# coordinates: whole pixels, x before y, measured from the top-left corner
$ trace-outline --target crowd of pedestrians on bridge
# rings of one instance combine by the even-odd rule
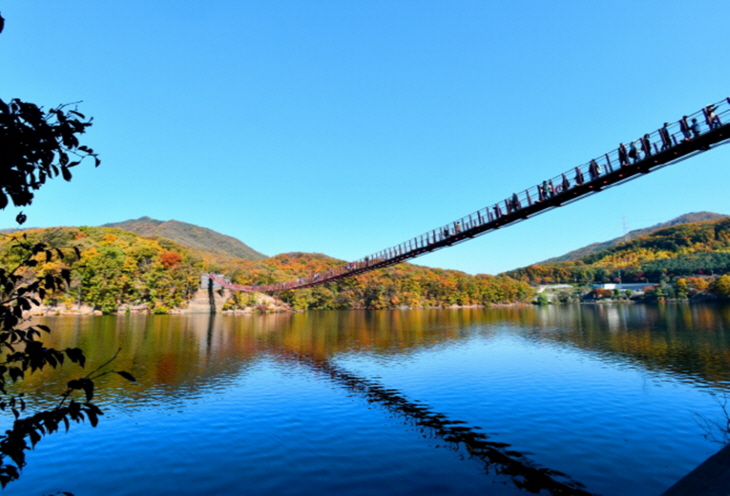
[[[561,175],[557,178],[547,179],[538,184],[531,193],[532,187],[520,194],[514,192],[511,197],[461,219],[390,248],[356,261],[324,272],[273,285],[251,287],[261,291],[274,291],[304,287],[396,263],[436,249],[484,232],[526,217],[528,213],[519,213],[524,209],[540,203],[553,206],[586,193],[599,190],[602,184],[618,182],[623,175],[622,170],[641,167],[648,160],[655,156],[655,164],[671,162],[672,158],[662,153],[671,153],[672,148],[691,142],[706,133],[723,126],[716,104],[710,104],[691,117],[684,116],[674,124],[666,122],[654,133],[645,135],[626,144],[622,142],[617,149]],[[730,105],[730,97],[718,105]],[[617,161],[617,168],[612,161],[611,156]],[[727,107],[721,114],[730,113]],[[537,208],[529,212],[535,212],[543,209]],[[615,174],[610,181],[606,177]],[[704,121],[704,125],[699,122],[698,117]],[[565,196],[569,191],[573,194]]]
[[[480,211],[395,247],[366,258],[361,261],[348,264],[348,270],[360,269],[395,258],[400,259],[405,255],[427,251],[451,243],[454,238],[472,228],[501,220],[505,215],[516,214],[525,207],[541,202],[546,202],[579,186],[586,186],[590,189],[594,188],[594,183],[619,169],[639,164],[653,156],[669,150],[682,143],[688,142],[701,136],[704,130],[697,117],[684,116],[674,124],[665,122],[661,128],[653,134],[656,141],[652,141],[652,135],[646,134],[640,138],[630,142],[628,147],[622,142],[614,152],[607,153],[600,159],[592,159],[586,164],[575,167],[573,171],[564,173],[558,178],[548,179],[537,185],[533,194],[529,189],[520,194],[514,193],[508,198]],[[702,109],[697,116],[703,119],[708,132],[723,125],[717,110],[717,105],[711,104]],[[611,156],[618,157],[618,168],[614,167]],[[721,103],[730,105],[730,98]],[[515,217],[504,222],[511,222]],[[730,112],[727,108],[724,113]]]
[[[679,144],[688,142],[701,136],[703,132],[703,127],[697,117],[691,118],[684,116],[672,126],[667,121],[655,134],[660,140],[652,143],[652,137],[649,133],[636,140],[631,141],[628,146],[621,142],[614,155],[618,160],[619,168],[629,167],[649,159],[653,156],[662,152],[668,151]],[[572,184],[567,173],[563,173],[558,180],[554,179],[545,180],[536,186],[536,193],[535,202],[543,202],[566,192],[574,187],[589,184],[615,171],[610,154],[604,154],[605,163],[601,164],[598,160],[592,159],[588,164],[575,167]],[[717,112],[718,108],[716,104],[709,104],[698,113],[703,118],[708,132],[721,127],[723,123]],[[511,198],[504,200],[505,207],[511,213],[521,208],[521,203],[518,196],[515,192]],[[529,189],[524,191],[524,198],[530,206],[534,202]],[[491,208],[497,218],[501,217],[500,203],[497,203]],[[584,170],[589,178],[586,183]],[[724,102],[730,104],[730,99],[728,99]],[[674,134],[672,128],[678,130]]]

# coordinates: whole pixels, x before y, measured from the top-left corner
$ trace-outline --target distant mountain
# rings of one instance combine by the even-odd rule
[[[665,228],[687,223],[716,220],[726,217],[725,215],[709,212],[697,212],[685,214],[669,221],[649,227],[631,231],[625,236],[620,237],[607,241],[594,243],[569,252],[561,256],[551,258],[535,264],[540,265],[558,262],[574,262],[586,256],[599,252],[645,235],[651,234]]]
[[[665,278],[696,277],[711,277],[730,273],[730,217],[723,216],[719,219],[677,224],[659,229],[650,233],[584,256],[574,261],[552,262],[532,265],[509,271],[503,274],[518,280],[532,284],[608,282],[618,282],[655,283]]]
[[[259,260],[267,258],[267,256],[253,249],[234,237],[222,234],[207,228],[175,220],[165,221],[157,220],[146,216],[137,219],[105,224],[100,227],[107,227],[118,228],[147,237],[159,237],[169,239],[189,248],[213,253],[228,258],[238,258],[250,260]]]

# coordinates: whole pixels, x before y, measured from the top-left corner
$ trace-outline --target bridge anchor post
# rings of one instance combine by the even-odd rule
[[[208,277],[208,296],[210,307],[210,314],[216,314],[215,297],[213,287],[213,282],[212,278]]]

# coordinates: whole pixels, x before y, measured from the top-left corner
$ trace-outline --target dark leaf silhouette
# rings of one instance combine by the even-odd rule
[[[11,237],[10,248],[19,262],[12,268],[0,267],[0,410],[11,418],[6,423],[12,426],[0,434],[0,487],[19,478],[26,461],[26,452],[36,446],[44,436],[57,432],[61,424],[67,431],[71,424],[87,421],[93,426],[98,425],[101,410],[91,402],[95,393],[94,379],[112,371],[103,371],[115,357],[81,378],[68,381],[66,391],[60,391],[60,400],[54,408],[30,412],[26,408],[26,400],[22,392],[15,395],[7,393],[23,387],[22,379],[48,367],[56,368],[64,365],[65,359],[81,367],[85,366],[86,357],[80,348],[61,350],[46,347],[40,339],[52,330],[43,324],[30,325],[26,312],[45,298],[66,290],[71,284],[71,270],[62,250],[47,239],[29,239],[26,234]],[[100,161],[91,148],[79,144],[79,137],[92,123],[81,113],[61,106],[46,112],[35,104],[14,99],[7,103],[0,100],[0,167],[0,211],[12,204],[17,207],[31,205],[37,190],[48,180],[61,175],[67,182],[73,178],[68,168],[79,165],[86,157],[93,157],[96,166]],[[21,210],[15,217],[18,224],[26,223],[27,217]],[[74,247],[77,259],[82,258],[79,249]],[[5,386],[10,382],[15,383],[11,389]],[[0,16],[0,33],[4,20]],[[70,155],[79,160],[70,161]]]
[[[135,377],[131,374],[127,372],[123,371],[116,371],[116,373],[129,381],[133,382],[137,382],[136,381]]]
[[[93,399],[94,393],[94,382],[88,379],[83,379],[83,389],[85,393],[87,402],[89,402]]]

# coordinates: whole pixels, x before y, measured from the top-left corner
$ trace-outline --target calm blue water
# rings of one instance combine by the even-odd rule
[[[291,495],[530,494],[518,488],[523,476],[507,474],[516,466],[518,475],[537,466],[566,474],[552,479],[567,484],[580,481],[588,492],[608,495],[659,494],[722,446],[709,439],[706,423],[725,422],[721,405],[730,386],[730,311],[724,307],[692,305],[642,306],[618,306],[358,312],[317,312],[293,315],[245,316],[143,316],[46,319],[55,347],[81,346],[96,365],[123,347],[114,367],[132,372],[140,382],[133,386],[109,376],[100,381],[99,402],[106,414],[96,429],[84,424],[45,438],[30,455],[21,479],[5,488],[5,495],[51,494],[60,490],[82,495],[280,494]],[[48,402],[77,371],[70,368],[57,374],[47,373],[28,385]],[[481,432],[488,443],[503,443],[492,450],[471,451],[444,429],[447,424],[468,435]],[[435,415],[441,424],[425,425]]]

